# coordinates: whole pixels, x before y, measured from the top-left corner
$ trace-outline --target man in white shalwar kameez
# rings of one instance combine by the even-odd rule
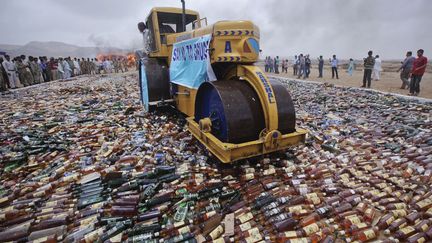
[[[67,59],[63,59],[62,63],[64,74],[64,79],[69,79],[71,77],[72,71],[71,67],[70,66],[66,60]]]
[[[59,79],[63,79],[65,78],[64,73],[63,62],[63,58],[60,57],[58,60],[58,67],[57,65],[58,77]]]
[[[9,84],[12,89],[17,88],[18,82],[18,78],[16,72],[17,69],[15,65],[11,60],[10,62],[10,57],[9,55],[5,55],[6,62],[5,60],[2,64],[8,76],[9,80]]]
[[[73,63],[75,67],[74,71],[75,71],[74,75],[76,76],[81,75],[81,71],[79,63],[77,59],[78,58],[74,58]]]
[[[382,70],[381,65],[381,61],[378,54],[377,56],[376,54],[375,60],[375,64],[374,64],[372,77],[375,81],[379,81],[380,79],[380,73]]]

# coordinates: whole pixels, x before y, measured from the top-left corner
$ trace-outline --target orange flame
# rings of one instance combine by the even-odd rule
[[[136,65],[136,58],[134,54],[133,53],[129,53],[127,56],[127,63],[128,67],[132,67]]]

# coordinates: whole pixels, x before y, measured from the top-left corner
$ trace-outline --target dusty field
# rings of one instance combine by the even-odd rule
[[[353,76],[349,76],[345,69],[339,69],[339,79],[331,79],[331,69],[327,67],[324,68],[323,78],[318,78],[318,70],[316,66],[311,69],[309,80],[325,82],[337,85],[352,87],[358,87],[362,86],[363,74],[363,70],[354,70]],[[381,73],[381,79],[378,81],[372,81],[371,88],[382,91],[407,95],[410,91],[400,89],[402,81],[400,80],[399,73],[395,71],[392,72],[386,71]],[[425,73],[420,84],[420,88],[421,90],[419,96],[420,97],[432,99],[432,73]],[[287,75],[285,73],[277,75],[273,73],[267,75],[284,76],[282,77],[297,78],[292,75],[292,67],[289,67]]]

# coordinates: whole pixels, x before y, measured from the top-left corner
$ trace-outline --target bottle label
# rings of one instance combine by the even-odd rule
[[[4,198],[0,198],[0,204],[8,201],[8,198],[6,197],[2,197]]]
[[[54,208],[45,208],[41,210],[41,213],[47,213],[52,212]]]
[[[303,227],[303,229],[305,232],[307,236],[308,236],[314,233],[319,231],[319,227],[318,224],[314,223],[313,224]]]
[[[179,229],[178,230],[179,234],[189,233],[190,231],[190,227],[189,226],[185,226]]]
[[[262,240],[262,236],[258,228],[255,228],[248,231],[248,232],[250,236],[246,238],[246,242],[251,243],[257,242],[261,240]]]
[[[427,207],[432,204],[432,199],[431,201],[428,197],[427,199],[425,199],[416,203],[417,206],[421,209],[425,208],[426,207]]]
[[[396,219],[392,216],[385,221],[387,225],[389,225]]]
[[[249,174],[245,174],[245,180],[250,180],[254,179],[254,174],[252,173],[247,173]]]
[[[98,220],[98,215],[93,215],[95,216],[88,217],[80,221],[80,226],[85,226],[93,222]]]
[[[355,224],[357,228],[358,229],[362,229],[368,227],[368,225],[366,223],[360,222]]]
[[[210,236],[212,240],[216,239],[223,233],[223,229],[222,225],[220,225],[214,229],[209,235]]]
[[[426,241],[425,237],[422,237],[416,240],[418,241],[415,242],[420,243],[425,243]]]
[[[245,168],[244,170],[245,174],[248,174],[256,172],[255,171],[255,169],[253,168]]]
[[[284,234],[285,237],[290,238],[296,238],[297,236],[297,235],[296,231],[285,231]]]
[[[263,171],[263,175],[271,175],[276,173],[275,169],[273,168],[271,168]]]
[[[359,219],[357,216],[355,216],[353,217],[346,218],[352,223],[350,224],[357,224],[361,223],[360,217]]]
[[[429,225],[426,223],[424,224],[419,228],[423,231],[424,232],[425,232],[429,229]]]
[[[176,222],[173,224],[174,228],[178,228],[184,226],[185,224],[185,222],[183,221],[179,221],[181,222]]]
[[[6,216],[3,212],[3,214],[0,214],[0,220],[6,220]]]
[[[410,226],[408,226],[399,230],[402,232],[406,235],[410,234],[410,233],[415,231],[414,227]]]
[[[308,238],[304,237],[300,238],[292,239],[289,241],[292,243],[308,243],[310,242]]]
[[[403,203],[396,203],[392,205],[397,209],[405,209],[406,207],[407,206]]]
[[[240,216],[239,219],[240,223],[242,224],[252,219],[253,218],[253,214],[250,212],[248,213],[246,213]]]
[[[288,211],[291,213],[295,213],[301,211],[303,209],[301,205],[296,205],[298,206],[293,206],[288,208]]]
[[[100,203],[96,203],[90,206],[90,209],[99,209],[103,207],[104,206],[104,202],[98,202]]]
[[[316,197],[312,197],[314,198],[310,198],[309,200],[311,203],[315,205],[319,205],[321,202],[320,198]]]
[[[400,210],[392,210],[392,214],[396,217],[398,218],[401,217],[405,217],[407,215],[407,211],[403,209],[398,209]]]
[[[251,226],[250,222],[246,222],[246,223],[240,225],[240,227],[241,231],[245,231],[251,229],[252,225]]]
[[[375,232],[371,229],[363,231],[364,234],[367,240],[373,239],[377,237],[376,236]]]
[[[48,237],[46,235],[45,237],[39,238],[32,241],[34,243],[42,243],[48,241]]]
[[[308,193],[309,191],[307,187],[303,187],[299,188],[299,191],[300,195],[304,195]]]

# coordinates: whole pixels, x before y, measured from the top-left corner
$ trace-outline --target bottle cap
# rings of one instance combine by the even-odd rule
[[[388,229],[384,230],[384,234],[387,235],[391,234],[390,233],[390,231],[391,230]]]

